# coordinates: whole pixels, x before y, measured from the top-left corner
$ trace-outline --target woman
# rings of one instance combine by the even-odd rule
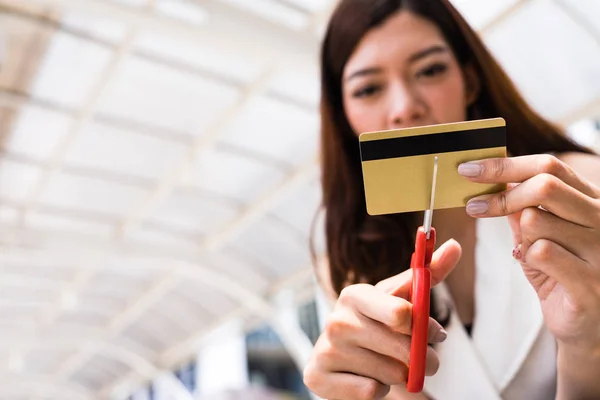
[[[478,38],[447,0],[341,0],[331,19],[322,48],[322,185],[326,227],[327,267],[319,273],[323,287],[331,293],[335,305],[304,373],[305,384],[318,396],[329,399],[564,399],[600,399],[600,159],[574,143],[530,108]],[[433,276],[432,314],[424,392],[412,395],[405,390],[410,343],[411,305],[407,300],[411,277],[408,267],[416,229],[422,220],[421,212],[373,217],[366,214],[357,137],[362,132],[503,116],[507,123],[509,158],[473,161],[459,167],[459,173],[475,182],[511,183],[508,192],[471,199],[466,208],[437,210],[434,214],[438,245],[431,267]]]

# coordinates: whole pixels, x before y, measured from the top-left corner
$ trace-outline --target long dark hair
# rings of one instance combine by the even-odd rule
[[[408,267],[414,244],[415,229],[421,222],[421,213],[410,213],[379,216],[368,216],[366,209],[357,134],[352,129],[344,112],[342,96],[342,76],[345,65],[361,38],[372,28],[381,24],[394,13],[401,9],[410,11],[435,23],[440,29],[462,67],[471,65],[478,76],[480,87],[478,98],[468,109],[468,119],[503,117],[507,124],[507,151],[514,156],[538,153],[568,151],[591,152],[572,141],[555,126],[536,113],[521,96],[514,85],[473,30],[447,0],[341,0],[330,20],[321,49],[321,171],[327,262],[333,289],[338,295],[345,285],[360,282],[374,283],[401,272]]]

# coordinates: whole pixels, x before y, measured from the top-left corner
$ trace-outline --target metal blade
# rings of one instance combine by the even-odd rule
[[[425,210],[423,226],[428,240],[430,237],[430,233],[432,222],[434,203],[437,173],[438,167],[438,158],[439,157],[435,156],[434,161],[434,165],[432,185],[431,192],[429,209]]]

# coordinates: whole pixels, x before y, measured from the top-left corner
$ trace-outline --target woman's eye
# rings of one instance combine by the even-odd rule
[[[373,85],[369,85],[355,91],[353,94],[353,97],[358,98],[366,97],[374,94],[379,90],[379,86]]]
[[[417,75],[418,77],[431,78],[437,76],[441,74],[447,70],[447,66],[446,65],[441,63],[437,63],[430,66],[420,71]]]

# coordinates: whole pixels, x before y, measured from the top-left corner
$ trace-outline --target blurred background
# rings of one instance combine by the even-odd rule
[[[308,241],[320,198],[317,163],[319,75],[317,50],[334,0],[0,0],[0,399],[25,399],[310,399],[300,374],[321,329],[328,307],[313,278]],[[453,0],[454,4],[477,30],[534,107],[567,130],[580,143],[600,149],[600,0]],[[322,224],[315,220],[316,252],[323,254]]]

